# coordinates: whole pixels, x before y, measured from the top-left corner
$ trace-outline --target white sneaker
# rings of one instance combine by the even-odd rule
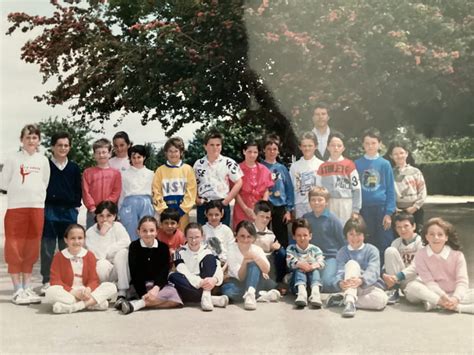
[[[103,311],[104,311],[108,309],[109,307],[109,302],[106,300],[102,301],[104,302],[98,303],[89,308],[92,310]]]
[[[204,311],[212,311],[214,307],[213,305],[212,298],[210,292],[203,292],[201,299],[201,309]]]
[[[247,291],[243,296],[244,302],[244,309],[247,310],[256,310],[257,306],[255,296],[255,294],[256,293]]]
[[[295,300],[295,305],[298,307],[303,307],[307,306],[308,303],[307,298],[307,292],[298,292],[297,297]]]
[[[212,303],[215,307],[226,308],[229,302],[229,300],[228,296],[224,295],[220,296],[212,296]]]
[[[60,314],[64,314],[73,313],[74,311],[73,305],[69,304],[61,303],[62,302],[57,302],[53,304],[53,313]]]
[[[277,302],[279,301],[281,297],[281,293],[277,290],[276,289],[272,289],[268,291],[261,291],[259,292],[259,296],[257,300],[257,302]]]
[[[30,300],[28,296],[22,288],[20,288],[13,294],[12,299],[12,303],[16,304],[17,305],[26,305],[30,304]]]
[[[41,303],[41,299],[39,295],[30,288],[28,288],[24,290],[24,294],[28,297],[31,304],[37,304]]]
[[[309,300],[310,305],[314,307],[320,308],[322,305],[322,301],[319,292],[312,292],[308,300]]]
[[[43,285],[40,290],[39,293],[40,296],[45,296],[46,290],[50,287],[50,283],[48,282],[44,284]]]

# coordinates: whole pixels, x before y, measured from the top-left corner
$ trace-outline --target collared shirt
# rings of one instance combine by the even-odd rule
[[[270,253],[272,244],[276,241],[276,237],[274,233],[267,226],[263,231],[259,231],[255,223],[254,224],[254,225],[257,231],[257,237],[254,243],[256,245],[260,246],[266,254]]]
[[[76,255],[71,254],[67,248],[60,251],[66,258],[70,260],[71,265],[74,277],[72,287],[73,289],[83,287],[83,280],[82,276],[83,268],[83,258],[87,253],[87,249],[81,248],[80,252]]]
[[[426,250],[428,257],[430,257],[434,255],[438,255],[445,260],[447,260],[449,256],[451,249],[451,247],[447,245],[444,246],[440,253],[436,253],[432,250],[430,245],[429,244],[426,248]]]
[[[321,155],[323,157],[327,148],[328,139],[330,134],[330,129],[328,125],[325,133],[320,133],[320,132],[317,128],[313,128],[312,132],[314,133],[317,138],[318,144],[318,148],[317,148]]]
[[[66,166],[68,162],[68,160],[67,156],[64,162],[59,162],[56,158],[55,160],[54,156],[50,158],[52,159],[51,160],[58,169],[62,171]]]
[[[347,246],[348,249],[352,251],[357,250],[362,250],[364,248],[365,244],[366,243],[362,243],[360,247],[358,248],[353,248],[349,243]]]
[[[153,244],[152,246],[147,246],[143,240],[141,239],[140,238],[140,243],[141,247],[146,248],[158,248],[158,242],[155,238]]]

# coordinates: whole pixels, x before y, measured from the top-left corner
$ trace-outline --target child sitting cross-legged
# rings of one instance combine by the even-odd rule
[[[53,313],[73,313],[84,309],[103,310],[107,310],[109,305],[107,300],[113,297],[117,291],[116,286],[110,282],[103,282],[101,285],[96,270],[96,258],[92,252],[84,249],[85,234],[85,230],[81,225],[75,224],[71,224],[65,231],[64,239],[67,247],[61,251],[57,252],[54,257],[52,262],[50,278],[50,286],[46,291],[46,295],[45,302],[53,304]]]
[[[311,294],[309,298],[310,304],[314,307],[320,308],[322,304],[320,295],[321,279],[319,270],[325,268],[323,252],[316,246],[310,243],[312,237],[310,225],[307,220],[302,218],[294,221],[292,227],[293,238],[297,244],[292,244],[287,247],[287,261],[289,269],[292,271],[291,286],[293,292],[298,295],[295,301],[296,307],[304,307],[308,305],[307,286],[311,286]]]

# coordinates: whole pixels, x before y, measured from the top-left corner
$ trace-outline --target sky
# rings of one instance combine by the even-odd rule
[[[29,123],[36,123],[51,117],[67,118],[72,116],[67,105],[52,107],[42,102],[37,102],[33,97],[44,93],[54,87],[53,83],[43,84],[38,65],[26,63],[20,59],[22,46],[27,40],[35,37],[40,31],[24,33],[17,30],[11,36],[4,35],[10,25],[6,18],[9,12],[25,12],[31,15],[51,15],[54,9],[48,0],[0,0],[1,27],[0,42],[0,133],[1,140],[0,145],[0,164],[11,153],[18,150],[20,146],[19,135],[23,126]],[[134,143],[139,144],[147,142],[154,142],[161,146],[167,138],[159,122],[150,123],[146,126],[142,126],[139,121],[139,115],[128,115],[119,126],[114,127],[112,121],[104,126],[104,136],[111,139],[115,132],[123,130],[127,132]],[[177,134],[187,141],[191,140],[194,132],[199,125],[193,124],[182,128]]]

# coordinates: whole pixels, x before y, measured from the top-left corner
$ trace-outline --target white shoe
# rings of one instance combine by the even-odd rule
[[[201,309],[204,311],[212,311],[214,308],[212,298],[210,292],[203,292],[201,299]]]
[[[243,296],[244,300],[244,309],[247,310],[256,310],[257,306],[255,296],[255,294],[256,293],[247,291]]]
[[[28,296],[22,288],[20,288],[13,294],[12,299],[12,303],[16,304],[17,305],[26,305],[30,304],[30,300]]]
[[[98,303],[89,308],[92,310],[103,311],[104,311],[108,309],[109,307],[109,302],[106,300],[102,301],[104,302]]]
[[[215,307],[226,308],[229,302],[229,300],[228,296],[224,295],[220,296],[212,296],[212,303]]]
[[[424,304],[425,311],[430,311],[434,310],[438,308],[438,306],[427,301],[423,301],[423,306]]]
[[[307,306],[308,303],[307,298],[307,293],[305,292],[298,292],[297,297],[295,300],[295,305],[298,307],[303,307]]]
[[[39,293],[40,296],[45,296],[46,290],[50,287],[50,283],[48,282],[44,284],[43,285],[40,290]]]
[[[72,313],[74,312],[73,305],[69,304],[61,303],[62,302],[57,302],[53,304],[53,313],[60,314],[65,314]]]
[[[322,305],[322,301],[319,293],[313,292],[310,296],[308,300],[309,300],[310,305],[314,307],[321,307]]]
[[[280,292],[279,291],[275,289],[272,289],[268,291],[261,291],[259,292],[259,296],[257,300],[257,302],[277,302],[280,300],[281,296]]]
[[[24,294],[28,297],[31,304],[37,304],[41,303],[41,299],[39,295],[30,288],[28,288],[24,290]]]

